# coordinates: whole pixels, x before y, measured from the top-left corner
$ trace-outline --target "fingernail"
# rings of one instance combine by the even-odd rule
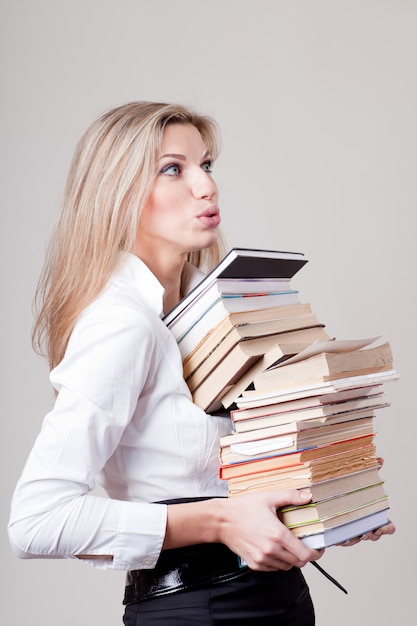
[[[301,491],[301,499],[306,500],[312,499],[311,498],[311,491],[307,490],[303,490],[305,491]]]

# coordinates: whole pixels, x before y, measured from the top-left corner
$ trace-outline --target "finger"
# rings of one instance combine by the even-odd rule
[[[355,545],[361,541],[361,537],[355,537],[338,544],[337,545],[341,547],[350,547],[354,545]]]
[[[395,525],[391,522],[390,522],[384,526],[368,532],[358,537],[353,538],[337,545],[344,547],[349,547],[355,545],[361,541],[376,541],[382,537],[380,536],[392,534],[396,531]]]
[[[385,535],[393,534],[396,530],[395,526],[391,521],[390,523],[386,525],[376,529],[373,531],[369,533],[367,533],[367,539],[372,540],[374,541],[378,539],[382,536]]]
[[[294,567],[304,567],[307,561],[300,561],[292,554],[284,549],[281,549],[280,556],[268,555],[264,555],[262,559],[249,565],[252,569],[263,571],[275,571],[280,570],[287,571]]]
[[[308,489],[299,490],[295,489],[290,489],[288,490],[277,490],[269,492],[269,498],[270,506],[275,508],[275,510],[283,507],[289,505],[302,505],[307,503],[311,500],[312,496],[311,491]]]
[[[294,566],[288,562],[278,559],[269,560],[260,564],[256,564],[252,569],[259,571],[277,571],[279,570],[284,571],[288,571]]]
[[[269,571],[284,570],[286,571],[290,569],[294,566],[294,556],[282,549],[280,554],[267,554],[249,555],[245,562],[252,570],[259,571]]]
[[[285,537],[285,541],[282,545],[282,549],[285,550],[285,560],[287,560],[294,565],[298,567],[303,567],[308,561],[319,560],[323,554],[325,550],[313,550],[308,547],[287,528],[284,525],[283,533],[283,537]]]

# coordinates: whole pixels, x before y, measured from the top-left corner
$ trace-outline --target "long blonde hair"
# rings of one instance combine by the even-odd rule
[[[132,102],[104,112],[85,132],[76,149],[66,185],[63,203],[49,246],[34,301],[37,313],[32,337],[35,350],[47,357],[51,368],[55,367],[63,358],[69,338],[77,318],[85,307],[90,304],[103,288],[125,254],[131,250],[135,240],[138,220],[156,175],[164,128],[170,123],[191,124],[198,129],[213,159],[219,154],[218,125],[209,117],[200,115],[182,105],[148,102]],[[218,243],[210,248],[189,255],[190,263],[210,270],[219,260],[225,248],[220,237]]]

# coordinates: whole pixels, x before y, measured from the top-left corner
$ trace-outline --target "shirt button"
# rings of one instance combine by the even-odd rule
[[[143,560],[143,564],[146,565],[151,565],[152,563],[152,559],[148,558],[146,558]]]

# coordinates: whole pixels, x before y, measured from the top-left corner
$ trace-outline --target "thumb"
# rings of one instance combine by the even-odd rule
[[[282,490],[273,492],[273,502],[271,502],[275,509],[280,508],[284,506],[291,505],[297,505],[295,506],[306,504],[311,501],[312,495],[309,489],[296,490],[298,489],[291,489],[289,490]]]

